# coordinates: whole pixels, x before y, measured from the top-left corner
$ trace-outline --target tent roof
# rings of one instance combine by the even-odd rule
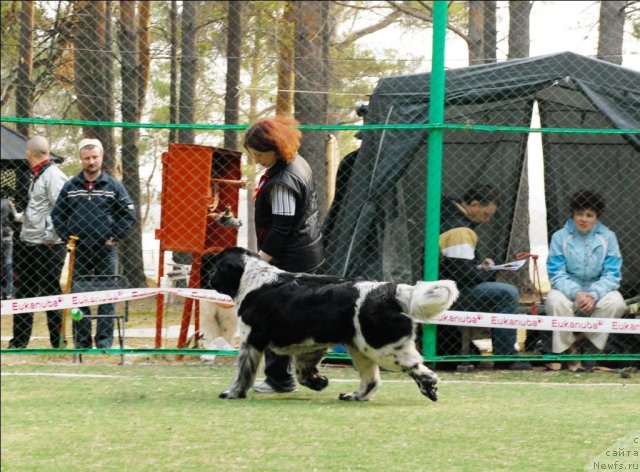
[[[519,89],[532,85],[562,80],[573,79],[608,88],[616,88],[640,99],[640,73],[605,61],[584,56],[571,52],[564,52],[544,56],[532,57],[446,70],[446,78],[447,100],[465,97],[464,92],[473,94],[474,98],[489,92],[495,93],[500,90],[513,87]],[[374,94],[412,95],[421,94],[429,96],[429,82],[430,72],[381,78]],[[640,111],[636,111],[636,116],[640,116]]]
[[[3,161],[7,160],[16,161],[22,161],[26,159],[26,146],[27,138],[15,131],[3,125],[1,127],[1,143],[0,156]],[[65,159],[51,152],[52,159],[60,164]]]
[[[489,102],[527,95],[552,86],[571,89],[579,89],[610,121],[618,129],[640,129],[640,72],[570,52],[564,52],[550,55],[512,60],[502,62],[446,70],[445,101],[447,105]],[[387,104],[390,100],[397,106],[403,102],[412,103],[429,102],[430,73],[422,73],[382,78],[379,82],[372,96],[372,103],[366,119],[367,123],[381,123],[385,118],[375,112],[374,101],[379,100],[383,109],[387,109]],[[640,139],[637,135],[628,137],[640,150]]]

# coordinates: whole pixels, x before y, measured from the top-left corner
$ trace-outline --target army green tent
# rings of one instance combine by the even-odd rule
[[[327,254],[326,273],[407,282],[422,279],[425,217],[426,173],[428,132],[424,130],[385,129],[363,131],[361,149],[342,164],[339,172],[337,194],[325,224]],[[446,74],[445,107],[446,123],[530,127],[534,102],[538,105],[542,128],[640,129],[640,73],[599,60],[567,52],[558,54],[448,70]],[[618,236],[625,261],[623,269],[623,293],[637,292],[640,278],[640,238],[638,234],[640,194],[637,189],[640,172],[640,136],[636,134],[542,134],[547,222],[550,233],[560,228],[569,215],[567,206],[571,193],[586,187],[602,193],[609,205],[602,219]],[[494,185],[500,190],[502,205],[492,224],[480,228],[481,253],[506,261],[516,251],[529,249],[513,245],[517,198],[523,194],[522,177],[527,172],[526,159],[528,133],[445,130],[442,187],[444,195],[458,196],[469,186],[477,183]],[[371,97],[364,124],[405,124],[428,123],[429,101],[429,74],[415,74],[381,79]]]

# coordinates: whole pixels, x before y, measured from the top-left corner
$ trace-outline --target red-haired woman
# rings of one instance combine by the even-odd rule
[[[250,156],[259,164],[266,168],[254,195],[255,205],[255,222],[259,254],[262,259],[285,271],[314,273],[324,261],[321,229],[319,220],[317,199],[312,170],[308,164],[297,152],[300,146],[301,134],[296,127],[297,121],[290,117],[274,117],[260,120],[247,130],[244,140],[244,146]],[[265,381],[253,388],[260,393],[275,393],[296,391],[297,387],[288,356],[280,356],[267,349],[265,353]]]

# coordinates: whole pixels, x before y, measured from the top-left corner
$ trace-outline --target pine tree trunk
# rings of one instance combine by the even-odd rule
[[[328,108],[328,82],[329,2],[312,1],[308,2],[294,2],[295,20],[295,79],[296,89],[294,97],[295,116],[303,125],[326,124]],[[326,131],[304,131],[300,153],[308,162],[313,171],[321,221],[327,213],[326,200],[327,171],[325,150],[326,144]]]
[[[148,0],[143,0],[139,2],[139,10],[137,26],[138,64],[139,62],[138,87],[138,116],[137,120],[140,121],[143,113],[146,100],[146,93],[149,81],[150,67],[150,24],[152,3]]]
[[[258,115],[258,98],[256,90],[260,76],[259,72],[262,62],[262,51],[259,32],[255,30],[252,36],[252,43],[249,48],[252,52],[250,60],[250,70],[251,84],[249,92],[249,107],[248,118],[250,123],[256,122]],[[257,251],[257,240],[254,216],[255,210],[255,203],[252,197],[247,199],[247,212],[248,216],[247,227],[247,248],[254,251]],[[257,166],[254,160],[249,155],[249,160],[245,174],[248,181],[248,186],[247,191],[250,196],[254,194],[256,181],[257,170]]]
[[[468,33],[469,65],[481,64],[483,56],[483,40],[484,18],[484,9],[483,2],[473,1],[468,3],[469,24],[468,29]]]
[[[276,115],[293,115],[293,92],[295,84],[294,67],[293,42],[294,24],[293,11],[291,2],[286,2],[285,9],[280,25],[281,24],[278,47],[278,67],[277,71],[278,79],[278,88],[276,100]]]
[[[180,90],[178,116],[180,124],[190,124],[194,122],[195,116],[195,96],[197,73],[196,23],[198,2],[189,1],[183,2],[182,17],[182,34],[180,68]],[[183,143],[194,143],[194,133],[193,129],[181,129],[178,130],[178,142]]]
[[[20,58],[18,66],[18,83],[16,91],[16,116],[20,118],[30,118],[32,114],[33,96],[33,84],[32,80],[33,60],[33,43],[34,15],[34,1],[23,1],[21,6],[20,19]],[[17,131],[26,137],[30,136],[31,125],[24,123],[17,123],[16,127]]]
[[[192,1],[183,2],[181,28],[180,84],[178,106],[178,124],[192,124],[195,120],[195,97],[197,74],[197,47],[196,43],[197,33],[196,23],[197,19],[198,2]],[[182,143],[194,143],[195,139],[194,130],[190,128],[179,128],[177,134],[177,142]],[[192,253],[179,252],[173,252],[173,262],[179,264],[192,264]]]
[[[227,66],[225,100],[225,124],[238,124],[240,100],[239,94],[242,48],[242,16],[243,2],[228,2],[228,9],[227,34]],[[238,132],[227,128],[224,132],[224,147],[228,149],[238,149]]]
[[[169,17],[170,21],[170,92],[169,115],[169,123],[176,124],[178,120],[178,95],[177,91],[178,85],[178,66],[177,55],[178,43],[177,0],[171,0]],[[169,131],[169,143],[173,143],[177,142],[177,129],[171,128]]]
[[[484,9],[483,21],[484,19],[482,49],[483,55],[483,63],[495,63],[496,61],[497,38],[496,21],[496,1],[490,0],[481,2]]]
[[[112,20],[113,2],[110,0],[104,1],[104,9],[103,13],[104,21],[102,22],[104,30],[103,36],[103,47],[96,51],[103,65],[102,90],[99,98],[100,106],[103,112],[100,116],[100,121],[111,122],[115,122],[115,109],[114,92],[115,84],[114,61],[112,51],[112,47],[114,43],[112,32]],[[122,170],[116,157],[115,134],[115,129],[111,127],[100,127],[96,130],[99,136],[98,138],[103,143],[105,155],[104,162],[104,167],[107,171],[116,176],[121,176]]]
[[[133,287],[146,287],[146,279],[142,254],[142,230],[140,214],[141,206],[141,200],[138,150],[139,129],[125,127],[122,131],[122,152],[123,184],[136,206],[138,217],[132,229],[120,246],[121,257],[123,272]],[[135,122],[139,120],[140,114],[139,108],[140,104],[138,94],[140,82],[140,68],[137,45],[135,2],[127,1],[120,1],[120,21],[119,44],[121,60],[122,96],[122,118],[124,122]]]
[[[609,0],[600,2],[599,29],[599,34],[597,54],[598,58],[618,65],[622,65],[622,51],[625,16],[625,10],[627,2],[623,0]]]
[[[512,1],[509,1],[509,14],[508,59],[524,58],[529,57],[530,51],[530,17],[532,5],[531,1]]]
[[[110,46],[105,43],[106,33],[111,30],[106,28],[107,10],[106,2],[81,0],[76,3],[75,7],[78,20],[74,44],[75,52],[74,69],[75,85],[78,113],[81,120],[105,122],[112,121],[114,116],[113,105],[113,99],[111,95],[112,80],[111,73],[113,60],[110,51]],[[113,128],[100,126],[84,126],[83,130],[85,137],[99,139],[102,143],[104,150],[103,168],[108,172],[113,174],[115,170],[115,154]]]

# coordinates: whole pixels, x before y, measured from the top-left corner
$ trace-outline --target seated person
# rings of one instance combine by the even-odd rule
[[[601,196],[594,192],[583,190],[574,194],[569,205],[571,216],[563,228],[555,232],[552,236],[547,264],[547,268],[552,290],[546,295],[546,311],[548,315],[568,317],[575,316],[584,316],[606,318],[618,318],[623,315],[626,307],[623,297],[617,290],[620,284],[622,260],[616,235],[598,220],[605,207],[605,203]],[[581,350],[585,353],[597,353],[602,351],[607,343],[608,333],[575,333],[568,331],[555,331],[552,335],[552,352],[574,354]],[[573,371],[592,370],[594,363],[590,361],[583,364],[578,361],[569,361],[569,369]]]
[[[443,202],[439,241],[441,257],[440,262],[440,278],[455,280],[460,291],[460,297],[451,309],[453,310],[516,314],[519,309],[519,298],[518,289],[511,284],[494,281],[495,272],[486,269],[495,263],[490,259],[479,260],[476,255],[478,236],[474,229],[479,225],[489,221],[499,206],[499,200],[496,190],[492,187],[483,185],[469,189],[459,200],[447,199]],[[491,334],[493,355],[516,355],[517,330],[513,329],[503,329],[493,328]],[[531,365],[527,362],[516,361],[507,363],[496,362],[494,366],[514,369],[530,369]],[[439,325],[438,330],[438,344],[448,341],[444,339],[451,330]]]

